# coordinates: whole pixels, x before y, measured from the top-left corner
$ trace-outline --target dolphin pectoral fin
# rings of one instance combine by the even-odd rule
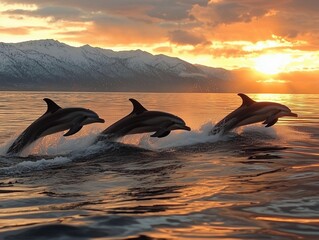
[[[278,121],[280,110],[276,111],[275,113],[268,117],[266,119],[262,124],[267,125],[264,127],[269,127],[273,125]]]
[[[81,125],[75,125],[71,127],[68,132],[63,135],[64,136],[69,136],[74,134],[81,130],[83,126]]]
[[[278,118],[276,118],[274,119],[271,121],[266,123],[268,124],[264,127],[270,127],[274,125],[278,120]]]
[[[170,134],[171,130],[169,130],[170,128],[173,124],[171,121],[165,121],[167,122],[163,122],[160,127],[155,133],[151,135],[151,137],[155,137],[162,138]]]
[[[168,136],[169,135],[171,131],[167,131],[162,134],[162,135],[156,137],[161,138]]]
[[[62,108],[58,105],[52,100],[48,98],[44,98],[43,100],[47,103],[47,110],[45,114],[48,113],[53,113]]]
[[[156,134],[156,133],[150,136],[152,137],[156,137],[161,138],[165,137],[169,135],[171,131],[166,131],[161,134]]]
[[[169,135],[171,131],[163,129],[161,129],[159,130],[153,134],[152,133],[151,137],[155,137],[162,138]]]
[[[85,116],[82,116],[77,118],[73,121],[73,125],[70,128],[68,132],[63,135],[64,136],[69,136],[74,134],[81,130],[83,126],[82,123],[86,118]]]

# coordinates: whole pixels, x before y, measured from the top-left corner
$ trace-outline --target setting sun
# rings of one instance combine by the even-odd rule
[[[289,55],[283,54],[269,54],[267,55],[263,55],[255,59],[255,69],[260,72],[262,73],[271,75],[281,73],[279,72],[285,71],[285,67],[290,63],[291,59]]]

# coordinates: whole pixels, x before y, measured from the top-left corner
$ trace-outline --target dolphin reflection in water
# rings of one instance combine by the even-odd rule
[[[133,109],[131,113],[116,122],[103,131],[98,138],[97,141],[104,140],[115,140],[126,135],[137,134],[142,133],[155,132],[150,136],[153,137],[162,138],[170,134],[171,130],[184,130],[191,131],[190,127],[186,126],[184,120],[179,117],[169,113],[157,111],[149,111],[144,107],[136,100],[131,98],[130,100],[133,105]]]
[[[93,123],[104,123],[105,121],[99,117],[96,113],[88,109],[82,108],[62,108],[49,98],[42,99],[47,103],[47,111],[20,134],[18,138],[12,144],[7,151],[7,154],[12,155],[20,153],[24,149],[39,138],[62,131],[69,129],[69,131],[63,135],[65,136],[69,136],[74,134],[81,130],[84,124],[85,125]]]
[[[242,105],[238,108],[229,114],[219,122],[216,125],[211,131],[211,135],[218,134],[223,134],[228,132],[238,127],[255,123],[261,122],[267,127],[273,126],[277,122],[280,117],[288,116],[297,117],[298,115],[294,113],[286,106],[278,103],[272,102],[257,102],[250,98],[246,95],[242,93],[237,94],[242,98]]]

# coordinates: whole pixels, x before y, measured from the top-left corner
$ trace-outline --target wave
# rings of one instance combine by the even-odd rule
[[[195,129],[191,131],[174,131],[170,133],[167,137],[163,138],[156,138],[150,137],[150,134],[134,135],[126,136],[122,138],[122,142],[126,144],[130,144],[135,145],[141,148],[152,150],[163,150],[167,149],[198,144],[203,143],[212,143],[218,141],[225,141],[229,138],[225,134],[224,136],[220,135],[209,135],[210,130],[213,128],[214,124],[212,122],[208,122],[201,125],[199,129]]]
[[[16,164],[9,167],[4,167],[0,169],[0,174],[3,175],[8,175],[25,173],[30,172],[43,170],[56,167],[63,165],[72,161],[70,158],[66,157],[54,157],[56,158],[48,159],[42,159],[34,161],[29,160],[20,162]]]
[[[270,128],[266,128],[262,125],[256,124],[242,127],[235,130],[226,134],[222,134],[210,135],[211,129],[214,129],[215,123],[211,122],[207,122],[200,125],[198,129],[194,129],[190,132],[182,131],[175,131],[171,132],[169,136],[164,138],[153,138],[149,136],[151,134],[134,135],[126,136],[122,138],[121,142],[127,144],[131,144],[143,148],[155,151],[161,151],[169,149],[183,147],[205,143],[228,142],[233,140],[239,137],[246,137],[251,139],[260,140],[269,140],[276,139],[281,142],[284,141],[291,141],[297,138],[295,131],[286,126],[274,127]]]
[[[245,126],[238,130],[237,131],[238,134],[242,136],[249,136],[254,138],[255,139],[263,140],[276,139],[277,142],[283,144],[290,143],[294,142],[307,141],[312,138],[310,133],[298,131],[298,134],[296,134],[296,130],[292,127],[287,126],[283,125],[277,125],[273,127],[267,128],[266,128],[262,125],[254,124],[256,125],[251,125]]]
[[[0,163],[0,173],[19,173],[40,170],[66,164],[72,161],[78,161],[78,159],[91,159],[106,153],[111,154],[116,154],[116,151],[121,151],[121,154],[131,151],[136,152],[144,150],[159,151],[168,151],[171,149],[206,143],[226,142],[225,144],[239,136],[244,136],[251,139],[265,141],[273,139],[281,143],[300,140],[302,138],[307,139],[306,134],[296,136],[295,131],[286,126],[278,126],[270,128],[266,128],[261,125],[254,125],[242,127],[235,132],[231,132],[224,135],[209,135],[209,133],[214,126],[214,122],[207,122],[200,125],[198,129],[195,129],[189,132],[183,131],[174,131],[168,136],[164,138],[151,138],[150,133],[126,136],[120,139],[118,143],[110,142],[102,142],[94,143],[100,131],[96,130],[79,136],[63,137],[63,134],[55,134],[40,139],[23,151],[21,156],[28,159],[21,162],[21,158],[12,158],[2,157]],[[11,139],[0,147],[0,153],[3,154],[14,139]],[[39,160],[39,156],[46,156],[44,157]],[[33,156],[38,156],[36,160]],[[281,131],[277,131],[279,127]]]
[[[25,157],[32,155],[44,156],[50,156],[65,155],[69,154],[74,151],[76,152],[81,150],[86,149],[92,145],[100,131],[92,128],[90,132],[86,132],[72,136],[64,137],[62,132],[47,136],[39,139],[24,149],[18,156]],[[5,155],[7,150],[11,145],[14,141],[18,135],[11,138],[0,146],[0,155]]]
[[[194,129],[190,132],[184,131],[174,131],[170,133],[170,135],[164,138],[152,138],[149,133],[135,135],[131,135],[121,138],[118,142],[150,150],[163,150],[168,148],[172,148],[193,145],[203,143],[213,143],[219,141],[227,141],[238,135],[252,135],[256,138],[261,138],[287,139],[292,140],[296,137],[295,132],[288,127],[280,126],[280,131],[277,131],[277,127],[266,128],[261,125],[253,125],[240,128],[234,132],[223,135],[219,134],[213,135],[209,134],[215,124],[212,122],[207,122],[200,125],[198,129]],[[92,129],[94,130],[85,134],[68,137],[64,137],[62,133],[51,135],[38,140],[23,151],[20,156],[26,157],[30,155],[47,156],[52,156],[74,154],[86,152],[84,153],[87,154],[97,153],[102,150],[111,149],[119,146],[112,143],[103,144],[99,143],[94,143],[100,131]],[[1,146],[0,147],[0,154],[5,155],[6,150],[14,140],[14,137]]]

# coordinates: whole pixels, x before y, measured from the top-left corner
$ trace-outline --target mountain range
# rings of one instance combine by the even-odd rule
[[[115,52],[115,51],[85,45],[80,47],[73,47],[55,40],[39,40],[17,43],[0,43],[0,90],[44,90],[67,91],[137,91],[170,92],[224,92],[227,85],[231,80],[233,74],[229,71],[221,68],[215,68],[191,64],[178,58],[171,57],[164,55],[154,55],[140,50]]]

